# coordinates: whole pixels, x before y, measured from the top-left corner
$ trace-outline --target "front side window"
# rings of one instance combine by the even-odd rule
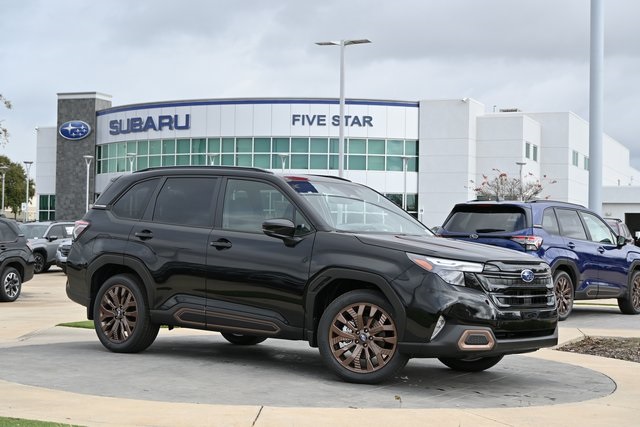
[[[310,230],[308,223],[297,211],[294,206],[280,190],[267,183],[257,181],[236,179],[229,179],[226,187],[224,201],[222,221],[222,228],[227,230],[262,233],[262,225],[265,220],[277,218],[290,219],[296,226],[296,235],[307,234]]]
[[[4,222],[0,222],[0,241],[5,242],[12,241],[16,240],[17,236],[14,230]]]
[[[607,225],[601,220],[596,216],[587,212],[580,212],[580,213],[589,232],[589,237],[591,241],[600,243],[609,244],[614,244],[617,240]]]

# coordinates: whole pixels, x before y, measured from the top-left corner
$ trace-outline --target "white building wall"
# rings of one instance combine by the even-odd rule
[[[56,178],[56,134],[57,130],[55,126],[52,127],[38,127],[37,132],[36,161],[37,166],[35,179],[36,187],[36,194],[55,194]]]
[[[472,190],[470,181],[476,179],[476,118],[484,113],[484,105],[471,99],[420,101],[420,131],[419,154],[420,173],[418,178],[419,216],[427,226],[441,225],[454,204],[474,198],[475,194]]]

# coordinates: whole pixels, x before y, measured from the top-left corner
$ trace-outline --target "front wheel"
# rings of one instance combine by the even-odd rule
[[[568,318],[573,308],[574,296],[574,287],[573,282],[569,274],[564,271],[559,271],[554,274],[554,290],[557,302],[558,320],[562,321]]]
[[[640,314],[640,271],[634,271],[625,296],[618,299],[618,305],[620,309],[623,314]]]
[[[258,344],[266,340],[266,337],[262,337],[232,333],[226,333],[224,332],[220,334],[229,342],[236,345],[245,345],[245,346]]]
[[[326,308],[320,320],[318,328],[318,344],[321,356],[326,365],[337,375],[348,382],[370,384],[378,383],[390,377],[407,364],[408,357],[400,352],[397,325],[391,305],[378,293],[367,290],[356,290],[341,295]]]
[[[140,284],[134,276],[127,274],[120,274],[110,278],[100,287],[93,307],[94,325],[97,335],[104,346],[113,352],[132,353],[143,351],[153,343],[159,331],[159,325],[151,323],[148,305]]]
[[[502,360],[503,356],[484,357],[451,358],[438,358],[443,364],[452,369],[457,371],[472,372],[478,372],[483,371],[492,367]]]
[[[7,267],[2,273],[0,280],[0,301],[5,302],[12,302],[16,300],[19,296],[21,291],[22,279],[19,273],[15,268],[11,267]]]

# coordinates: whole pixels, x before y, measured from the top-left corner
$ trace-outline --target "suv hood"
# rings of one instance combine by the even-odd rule
[[[360,234],[355,237],[365,244],[395,249],[401,251],[430,256],[476,262],[498,261],[511,262],[541,262],[540,258],[512,250],[483,244],[467,242],[437,237],[425,237],[405,235],[364,235]]]

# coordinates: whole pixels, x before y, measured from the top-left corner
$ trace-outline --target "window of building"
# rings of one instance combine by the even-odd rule
[[[39,221],[44,221],[55,220],[55,194],[39,194],[39,206],[38,217]]]
[[[572,155],[572,165],[577,167],[578,165],[579,158],[579,154],[577,151],[573,150]]]
[[[589,170],[589,158],[586,156],[584,156],[583,161],[583,166],[584,170]]]

